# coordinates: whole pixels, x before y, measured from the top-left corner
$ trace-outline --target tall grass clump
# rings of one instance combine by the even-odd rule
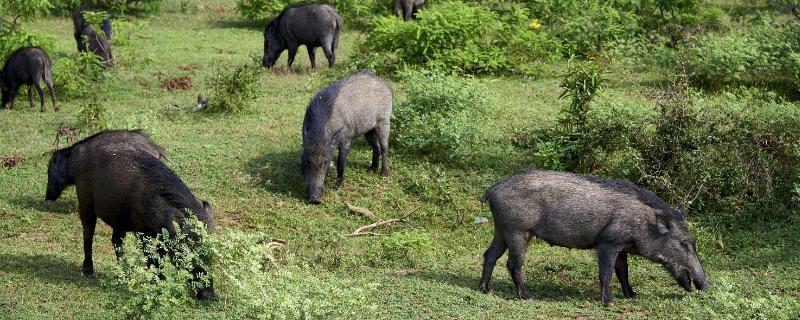
[[[208,100],[208,106],[202,110],[211,113],[238,113],[246,110],[253,101],[258,97],[260,90],[260,81],[259,68],[246,64],[235,66],[229,64],[225,64],[215,69],[211,77],[208,81],[210,92]]]
[[[542,167],[623,178],[633,181],[653,191],[672,203],[689,202],[695,211],[716,213],[707,217],[720,220],[715,225],[722,227],[745,224],[785,215],[798,207],[797,196],[800,184],[800,169],[795,165],[800,159],[796,146],[800,145],[800,109],[771,92],[760,89],[741,89],[725,92],[719,97],[706,95],[690,88],[688,77],[682,76],[663,91],[652,93],[650,102],[635,102],[601,98],[604,103],[592,105],[585,114],[570,112],[571,105],[562,113],[565,117],[556,123],[534,132],[530,141],[538,164]],[[585,130],[565,130],[565,123],[582,123]]]
[[[438,72],[424,71],[410,71],[403,74],[403,82],[406,86],[406,99],[393,108],[392,137],[404,150],[429,157],[433,159],[460,162],[466,162],[487,144],[485,133],[489,109],[487,96],[482,88],[473,80]]]

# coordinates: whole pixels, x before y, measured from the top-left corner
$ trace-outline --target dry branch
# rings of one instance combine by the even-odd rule
[[[373,235],[383,235],[377,233],[369,232],[367,231],[377,227],[391,224],[404,221],[404,219],[395,218],[393,219],[386,220],[384,221],[380,221],[367,225],[360,227],[354,231],[350,234],[347,235],[350,236]]]
[[[262,244],[266,246],[266,249],[271,250],[280,247],[284,246],[288,243],[286,240],[280,239],[272,239],[272,240],[268,242],[264,240],[265,241],[260,241],[259,244]]]
[[[349,211],[358,215],[364,216],[369,218],[373,220],[373,221],[378,219],[377,218],[375,214],[369,210],[368,209],[352,205],[349,203],[345,203]]]

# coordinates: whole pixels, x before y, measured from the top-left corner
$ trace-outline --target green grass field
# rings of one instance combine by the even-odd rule
[[[249,63],[263,50],[262,23],[242,22],[232,1],[208,0],[191,16],[180,13],[178,1],[166,1],[159,15],[148,18],[149,26],[132,37],[132,46],[114,48],[120,61],[108,80],[108,117],[112,128],[142,128],[171,154],[169,164],[199,197],[213,203],[218,232],[262,232],[289,242],[275,253],[279,265],[366,292],[367,302],[352,318],[427,319],[739,318],[790,319],[800,318],[800,221],[763,221],[729,231],[688,215],[712,290],[704,293],[685,293],[661,266],[641,258],[632,259],[631,282],[640,297],[630,300],[623,298],[616,279],[612,283],[614,306],[601,307],[595,251],[567,250],[534,240],[527,255],[525,281],[534,299],[526,302],[513,299],[514,287],[505,268],[505,256],[498,262],[493,279],[494,292],[485,296],[476,290],[483,254],[493,234],[492,223],[473,224],[475,216],[491,217],[488,209],[477,200],[493,182],[532,164],[532,154],[508,142],[515,132],[551,121],[566,101],[558,100],[561,63],[550,66],[548,75],[536,80],[501,77],[479,79],[493,103],[494,142],[473,164],[461,165],[427,161],[412,154],[393,152],[390,158],[391,174],[387,179],[365,173],[372,153],[363,138],[356,142],[349,158],[345,187],[339,192],[332,190],[333,178],[329,177],[323,204],[314,206],[304,202],[304,181],[296,164],[301,152],[301,120],[310,97],[340,74],[323,66],[324,56],[318,51],[319,70],[311,71],[304,48],[299,51],[293,73],[286,70],[286,53],[273,70],[263,71],[260,96],[243,115],[209,115],[166,110],[167,104],[193,108],[198,93],[207,94],[206,80],[221,62]],[[61,100],[59,114],[28,109],[25,94],[19,94],[15,110],[0,112],[0,156],[17,155],[28,159],[12,169],[0,169],[0,319],[113,319],[125,317],[118,307],[131,298],[123,289],[109,284],[115,260],[108,227],[100,222],[94,240],[96,278],[84,278],[79,271],[83,257],[81,229],[74,188],[69,188],[55,204],[44,201],[49,155],[59,123],[76,128],[81,99]],[[386,233],[414,230],[430,236],[433,246],[411,262],[381,261],[374,251],[379,250],[382,236],[350,237],[345,235],[372,221],[348,212],[346,203],[367,208],[383,219],[408,216],[410,221],[377,230]],[[657,71],[627,72],[611,71],[603,99],[646,99],[637,94],[665,78]],[[154,317],[209,318],[241,318],[227,297],[234,293],[219,290],[221,301],[207,305],[194,304],[158,313]],[[75,50],[71,21],[66,18],[47,18],[27,25],[57,38],[53,60],[71,55]],[[345,66],[361,33],[349,28],[343,35],[337,63]],[[177,76],[190,76],[193,87],[187,91],[161,89],[163,79]],[[403,84],[391,81],[396,103],[404,99]]]

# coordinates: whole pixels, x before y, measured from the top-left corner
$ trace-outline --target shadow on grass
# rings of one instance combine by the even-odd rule
[[[245,170],[252,176],[256,178],[256,184],[273,193],[286,195],[305,201],[305,191],[304,186],[305,180],[300,171],[299,166],[299,159],[302,151],[299,150],[295,151],[282,151],[262,154],[262,155],[245,163]]]
[[[62,283],[88,285],[99,288],[104,288],[96,278],[85,278],[80,271],[81,267],[58,256],[46,254],[0,254],[0,269],[3,273],[24,275],[33,278],[38,278],[51,283]]]
[[[584,288],[587,290],[581,291],[574,287],[564,287],[554,282],[543,279],[539,279],[533,280],[526,276],[526,288],[529,292],[534,300],[551,301],[563,301],[586,300],[599,299],[599,286],[596,288]],[[429,271],[423,271],[418,273],[414,273],[413,276],[430,281],[448,283],[452,285],[478,291],[479,273],[474,276],[466,276],[449,273],[445,273]],[[495,281],[496,275],[490,283],[493,289],[492,294],[509,299],[515,299],[516,290],[511,280],[501,277]],[[496,268],[495,273],[503,270]]]
[[[600,302],[600,291],[599,282],[596,286],[590,287],[563,286],[546,278],[533,279],[526,275],[525,285],[533,300],[544,301],[561,301],[559,302],[582,300]],[[473,277],[454,274],[428,271],[421,271],[412,275],[427,281],[448,283],[452,285],[478,291],[478,283],[480,274],[477,274]],[[516,289],[506,272],[506,277],[501,276],[497,279],[500,272],[505,271],[505,268],[496,268],[494,277],[490,283],[492,290],[491,294],[507,299],[515,299]],[[666,299],[680,299],[681,294],[673,292],[658,293],[659,297]],[[625,299],[619,287],[612,285],[612,297],[614,300],[621,299]]]
[[[24,208],[33,209],[41,212],[45,212],[63,214],[67,214],[77,211],[76,203],[62,199],[55,201],[50,201],[44,200],[44,195],[41,198],[29,196],[24,196],[11,201],[12,203]]]

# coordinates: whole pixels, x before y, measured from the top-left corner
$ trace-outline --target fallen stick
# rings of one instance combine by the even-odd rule
[[[345,203],[345,204],[350,212],[363,216],[367,217],[373,220],[377,220],[377,218],[375,214],[369,210],[365,208],[359,207],[352,205],[349,203]]]
[[[367,225],[360,227],[347,236],[351,236],[370,235],[368,234],[377,235],[383,235],[371,232],[367,232],[367,231],[377,227],[392,224],[396,222],[400,222],[404,221],[403,219],[395,218],[387,220],[383,221],[380,221]]]
[[[264,241],[261,241],[258,243],[266,245],[266,249],[270,250],[274,249],[278,247],[282,247],[288,243],[286,240],[280,239],[272,239],[272,240],[268,242]]]

